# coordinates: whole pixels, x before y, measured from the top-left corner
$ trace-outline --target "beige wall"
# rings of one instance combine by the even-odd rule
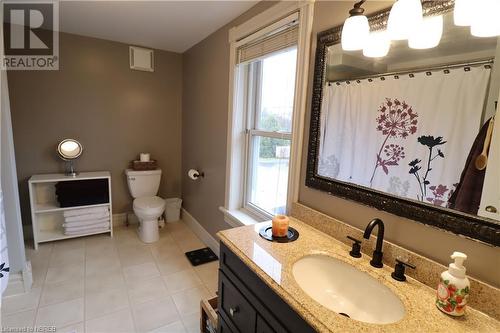
[[[492,263],[498,263],[500,252],[499,248],[495,248],[475,241],[469,240],[430,226],[425,225],[359,204],[351,201],[341,199],[328,194],[305,186],[305,174],[307,154],[307,140],[309,136],[309,125],[311,98],[312,89],[309,89],[306,119],[305,136],[306,141],[304,145],[301,184],[299,196],[299,202],[331,216],[339,219],[361,229],[365,228],[369,221],[375,217],[382,218],[386,226],[386,239],[397,244],[444,264],[448,264],[450,260],[449,256],[454,251],[464,251],[469,257],[465,264],[470,275],[500,287],[500,269]],[[342,23],[351,5],[349,2],[316,2],[313,26],[314,37],[319,32]],[[369,13],[390,6],[392,2],[367,2],[364,6]],[[312,79],[314,68],[314,57],[311,57],[309,82],[307,86],[312,87]],[[315,46],[313,46],[310,54],[314,54]]]
[[[244,14],[211,35],[187,51],[183,55],[183,78],[182,151],[182,176],[183,202],[184,208],[196,218],[203,226],[209,232],[213,235],[218,231],[228,227],[217,207],[224,206],[227,121],[228,106],[229,50],[228,33],[230,28],[243,22],[271,6],[272,2],[260,2]],[[197,168],[205,173],[205,178],[195,181],[190,180],[187,176],[187,171],[191,168]]]
[[[83,154],[76,163],[78,170],[85,171],[110,170],[112,174],[112,194],[115,213],[131,210],[131,200],[123,171],[139,152],[150,152],[163,171],[160,194],[165,197],[181,195],[180,171],[181,167],[181,123],[182,55],[163,51],[155,50],[155,73],[129,70],[128,45],[114,42],[62,33],[60,37],[60,71],[12,71],[8,73],[15,149],[24,224],[30,224],[27,180],[32,174],[62,172],[64,165],[55,152],[56,146],[61,139],[69,137],[78,139],[84,146]]]

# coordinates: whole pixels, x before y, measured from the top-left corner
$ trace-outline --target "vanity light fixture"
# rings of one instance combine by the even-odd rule
[[[365,47],[363,49],[363,55],[367,57],[376,58],[385,57],[388,53],[390,48],[391,42],[388,32],[385,30],[380,31],[375,31],[370,33],[367,40]]]
[[[500,36],[500,21],[498,17],[500,10],[500,0],[474,0],[475,4],[474,8],[472,11],[471,35],[478,37],[491,37]]]
[[[392,40],[405,40],[409,38],[418,27],[420,27],[423,18],[422,9],[422,5],[420,0],[397,0],[394,4],[390,12],[387,25],[389,34]]]
[[[454,9],[454,24],[457,26],[471,26],[472,22],[473,15],[472,14],[474,10],[474,3],[478,0],[455,0]]]
[[[367,39],[370,31],[369,23],[367,17],[363,15],[364,10],[361,6],[367,0],[356,1],[353,8],[349,12],[350,16],[345,21],[343,26],[342,31],[341,39],[342,49],[346,51],[351,51],[362,50],[365,45]]]
[[[413,49],[426,49],[433,48],[439,45],[443,32],[443,15],[433,16],[425,17],[422,21],[418,29],[413,32],[408,41],[409,47]]]

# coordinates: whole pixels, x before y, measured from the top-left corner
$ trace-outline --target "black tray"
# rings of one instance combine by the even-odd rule
[[[286,243],[295,241],[299,236],[299,232],[295,229],[291,227],[288,228],[288,232],[287,236],[281,237],[276,237],[272,235],[272,226],[268,225],[263,227],[259,230],[259,235],[263,238],[269,241],[282,243]]]

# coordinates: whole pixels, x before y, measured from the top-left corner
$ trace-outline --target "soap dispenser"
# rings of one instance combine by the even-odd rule
[[[465,307],[466,306],[470,287],[470,283],[465,274],[466,269],[463,265],[464,260],[468,257],[464,253],[458,252],[454,252],[450,257],[455,261],[450,264],[448,270],[442,273],[437,291],[436,307],[445,313],[454,316],[460,316],[464,315]]]

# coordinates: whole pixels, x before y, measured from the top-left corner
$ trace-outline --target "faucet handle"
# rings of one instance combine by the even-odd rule
[[[406,266],[412,269],[416,269],[416,267],[415,266],[410,264],[406,261],[401,260],[397,258],[396,259],[396,264],[394,268],[394,272],[392,273],[391,274],[392,278],[396,280],[401,282],[406,281],[405,270]]]
[[[353,241],[352,248],[350,252],[349,253],[352,257],[356,258],[360,258],[361,256],[361,251],[360,253],[361,247],[361,241],[353,237],[349,236],[347,236],[347,238]]]

